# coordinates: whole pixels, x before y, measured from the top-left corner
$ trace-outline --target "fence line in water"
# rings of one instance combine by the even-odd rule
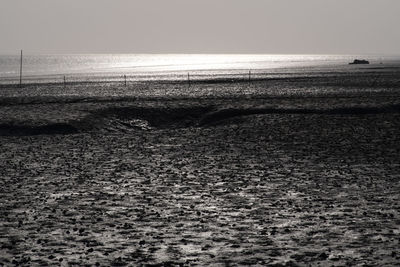
[[[30,84],[44,84],[48,83],[55,84],[62,84],[65,88],[69,85],[81,83],[119,83],[122,85],[127,86],[133,83],[149,82],[172,83],[187,83],[189,86],[196,83],[209,82],[250,82],[259,79],[266,79],[271,77],[271,73],[263,72],[255,72],[250,70],[248,71],[239,71],[232,73],[215,73],[217,72],[207,73],[189,72],[173,74],[120,74],[116,75],[108,74],[92,74],[82,75],[76,74],[32,76],[26,75],[22,78],[10,77],[0,77],[0,84],[7,85],[17,84],[21,85],[23,81],[24,86],[28,86]]]

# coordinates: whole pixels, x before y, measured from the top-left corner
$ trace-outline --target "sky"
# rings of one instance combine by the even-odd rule
[[[59,53],[215,53],[260,54],[385,54],[400,55],[400,0],[0,0],[0,54],[13,54],[22,49],[28,53],[50,54]]]

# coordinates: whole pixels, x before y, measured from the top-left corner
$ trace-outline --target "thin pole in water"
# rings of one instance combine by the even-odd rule
[[[248,77],[248,81],[250,84],[251,78],[251,70],[249,70]]]
[[[188,85],[190,86],[191,85],[190,78],[190,73],[188,73]]]
[[[124,85],[126,86],[127,85],[126,76],[125,74],[124,76]]]
[[[64,74],[64,89],[66,86],[66,78]]]
[[[23,56],[23,50],[21,50],[20,61],[20,87],[22,87],[22,70]]]

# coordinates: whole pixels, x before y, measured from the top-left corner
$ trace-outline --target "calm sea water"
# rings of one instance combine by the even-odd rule
[[[126,75],[135,80],[145,80],[164,79],[171,80],[184,78],[189,71],[192,77],[199,76],[232,75],[242,75],[250,70],[254,73],[265,71],[271,74],[328,71],[333,71],[343,68],[349,68],[348,63],[357,58],[367,59],[373,64],[400,64],[400,56],[332,55],[228,55],[164,54],[93,54],[89,55],[23,55],[23,81],[45,81],[59,80],[65,75],[71,80],[99,79],[110,80]],[[19,81],[20,55],[0,55],[0,83],[13,83]]]

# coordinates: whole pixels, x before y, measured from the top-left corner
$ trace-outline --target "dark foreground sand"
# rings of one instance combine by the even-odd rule
[[[350,94],[311,96],[244,96],[224,97],[133,99],[106,101],[87,100],[38,102],[32,98],[3,98],[1,107],[0,138],[0,265],[85,265],[118,266],[146,264],[183,265],[258,265],[262,266],[351,265],[397,265],[400,261],[400,115],[398,90],[393,89],[388,93],[365,94],[355,91]]]

